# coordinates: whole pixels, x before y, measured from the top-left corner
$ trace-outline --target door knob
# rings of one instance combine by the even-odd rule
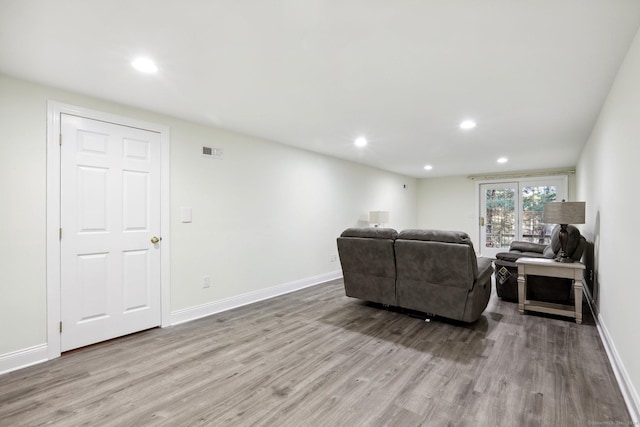
[[[159,238],[155,236],[151,238],[151,243],[154,244],[159,243],[162,239],[161,237]]]

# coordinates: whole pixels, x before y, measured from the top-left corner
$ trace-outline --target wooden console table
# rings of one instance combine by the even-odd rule
[[[585,265],[579,262],[569,263],[564,263],[558,262],[552,259],[538,258],[521,258],[516,261],[518,272],[518,301],[520,314],[524,314],[525,310],[540,312],[550,314],[567,316],[575,318],[577,324],[582,323],[582,299],[584,280],[584,275]],[[575,306],[551,303],[526,299],[527,292],[527,275],[533,275],[550,277],[567,278],[573,280]]]

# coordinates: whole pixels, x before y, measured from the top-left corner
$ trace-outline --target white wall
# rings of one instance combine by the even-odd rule
[[[42,98],[24,89],[24,85],[0,77],[0,236],[2,240],[0,246],[0,354],[37,345],[46,342],[45,244],[46,196],[45,186],[46,182],[46,104]]]
[[[466,232],[472,238],[476,251],[478,251],[478,236],[479,232],[475,191],[475,182],[465,176],[420,179],[418,183],[418,224],[419,228],[452,230]]]
[[[330,254],[337,254],[335,239],[344,228],[367,225],[368,210],[390,210],[390,227],[407,228],[416,224],[416,180],[328,157],[249,137],[194,125],[184,125],[179,128],[172,126],[172,203],[175,219],[172,223],[172,309],[176,310],[339,269],[339,263],[329,264]],[[224,149],[224,160],[205,159],[199,155],[202,144]],[[193,223],[179,223],[180,206],[193,207]],[[201,289],[202,275],[211,275],[212,287],[206,291]]]
[[[632,266],[638,261],[637,228],[640,210],[640,176],[637,169],[640,156],[640,31],[636,37],[616,78],[596,124],[579,160],[577,168],[578,198],[587,201],[587,216],[583,231],[595,244],[595,270],[600,321],[616,352],[624,375],[630,384],[629,394],[635,401],[635,413],[640,412],[640,402],[637,392],[640,388],[640,336],[639,319],[640,283]]]
[[[0,251],[0,356],[46,343],[46,266],[45,262],[46,186],[46,123],[47,99],[169,126],[171,130],[171,312],[339,270],[339,264],[329,262],[330,255],[337,254],[335,239],[344,228],[363,224],[369,210],[388,210],[391,214],[391,226],[399,229],[417,227],[417,180],[266,141],[27,82],[0,75],[0,207],[0,235],[3,239]],[[224,160],[204,159],[200,154],[203,145],[224,149]],[[193,208],[193,223],[180,223],[180,209],[184,206]],[[206,290],[202,288],[202,276],[211,276],[212,286]]]

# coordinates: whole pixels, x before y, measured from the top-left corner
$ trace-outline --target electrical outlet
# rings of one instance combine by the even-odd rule
[[[329,262],[337,262],[337,255],[335,254],[331,254],[329,257]]]
[[[210,277],[208,276],[204,276],[203,279],[202,287],[205,288],[209,288],[210,286]]]

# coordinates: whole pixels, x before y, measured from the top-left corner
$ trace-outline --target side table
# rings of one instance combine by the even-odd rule
[[[520,314],[524,314],[525,310],[540,312],[550,314],[567,316],[575,318],[577,324],[582,324],[582,299],[584,280],[584,275],[585,265],[579,262],[569,263],[564,263],[558,262],[552,259],[540,258],[521,258],[516,261],[518,272],[518,302]],[[526,299],[527,292],[527,275],[534,275],[550,277],[567,278],[573,280],[575,306],[551,303]]]

